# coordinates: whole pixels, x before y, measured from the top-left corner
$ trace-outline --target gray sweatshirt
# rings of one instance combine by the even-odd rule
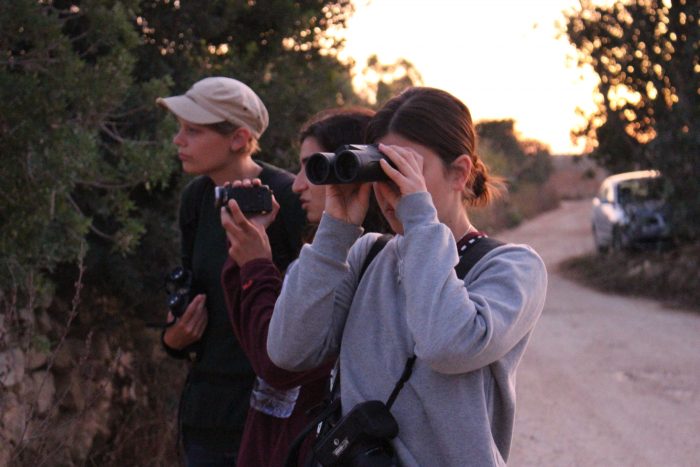
[[[396,213],[404,227],[404,236],[396,235],[371,263],[358,287],[358,272],[377,234],[361,235],[362,229],[324,215],[312,244],[304,247],[297,262],[289,269],[268,330],[268,354],[276,365],[289,370],[310,369],[339,354],[341,378],[341,401],[344,414],[357,404],[369,400],[386,401],[411,354],[417,356],[413,373],[391,409],[401,432],[392,442],[403,466],[475,466],[504,465],[510,449],[515,407],[515,372],[544,303],[547,283],[545,266],[539,256],[528,246],[508,244],[494,249],[477,262],[462,282],[452,268],[459,262],[455,239],[448,227],[439,222],[430,195],[424,191],[401,198]]]

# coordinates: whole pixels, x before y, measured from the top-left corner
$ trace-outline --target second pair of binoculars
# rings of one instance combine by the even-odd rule
[[[378,162],[382,159],[386,159],[393,167],[395,165],[384,155],[380,152],[376,144],[366,145],[353,144],[340,146],[334,153],[322,152],[313,154],[307,159],[305,167],[307,179],[315,185],[357,183],[389,180]]]

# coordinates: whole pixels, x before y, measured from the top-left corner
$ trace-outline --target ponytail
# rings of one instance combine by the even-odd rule
[[[494,200],[499,198],[506,192],[504,179],[491,175],[487,166],[477,154],[471,155],[472,167],[472,172],[465,186],[463,198],[466,205],[471,206],[485,206],[489,204]]]

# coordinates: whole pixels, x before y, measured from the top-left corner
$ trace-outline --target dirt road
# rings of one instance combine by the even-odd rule
[[[560,209],[543,215],[498,238],[530,244],[541,254],[549,269],[549,286],[547,303],[518,372],[518,400],[514,439],[509,466],[700,466],[700,316],[683,311],[666,309],[655,301],[603,294],[583,287],[561,277],[556,266],[561,260],[593,249],[589,226],[589,201],[565,202]]]

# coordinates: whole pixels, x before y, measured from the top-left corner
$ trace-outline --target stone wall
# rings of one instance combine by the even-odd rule
[[[81,318],[80,313],[108,315],[107,304],[82,305],[82,310],[54,305],[48,310],[16,312],[11,307],[0,314],[0,467],[46,465],[59,466],[98,465],[177,465],[178,459],[175,449],[175,418],[179,388],[184,367],[169,361],[158,345],[158,332],[146,330],[142,322],[129,320],[108,327],[102,322]],[[172,373],[165,386],[159,369]],[[146,448],[158,455],[144,456]]]

